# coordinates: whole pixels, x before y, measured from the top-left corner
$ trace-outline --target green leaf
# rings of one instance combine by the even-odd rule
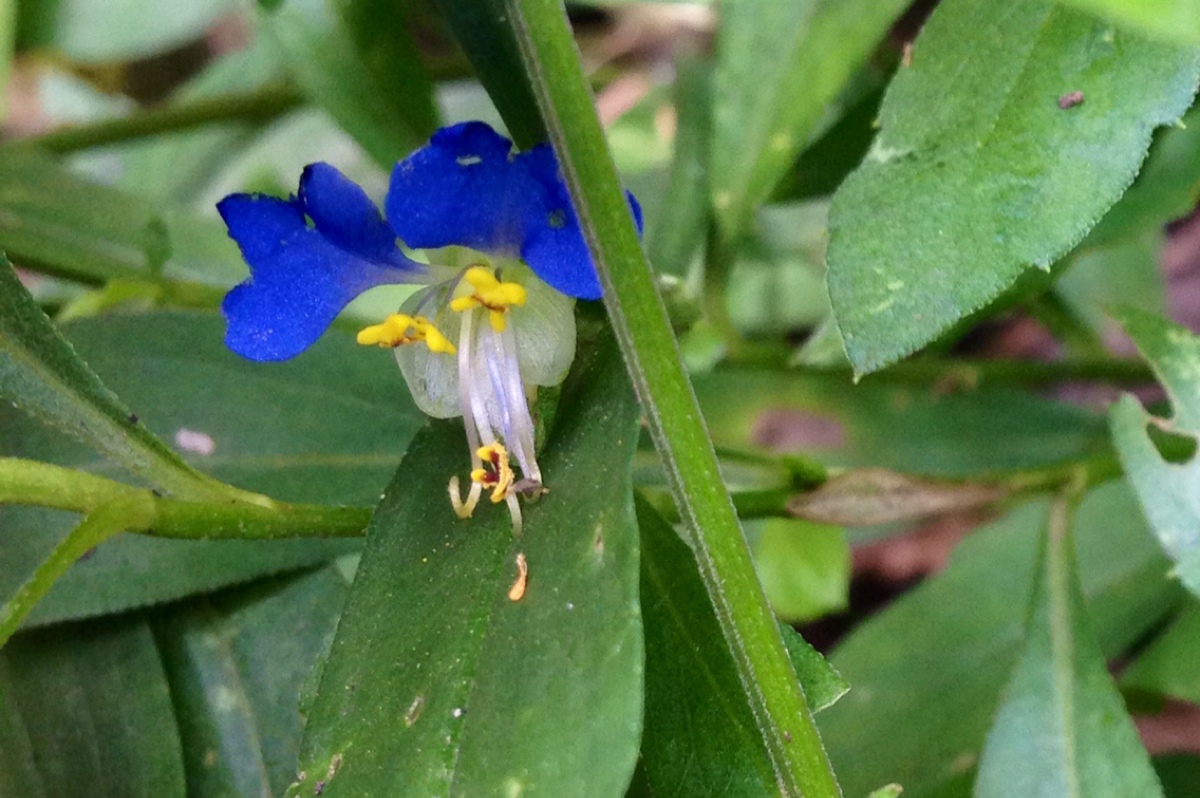
[[[1200,605],[1190,601],[1165,631],[1122,672],[1120,684],[1123,690],[1133,694],[1147,694],[1200,704]]]
[[[880,132],[864,164],[844,182],[832,203],[828,260],[830,297],[850,359],[858,374],[875,371],[912,352],[1007,289],[1032,265],[1045,268],[1076,244],[1133,181],[1156,127],[1176,121],[1191,103],[1200,73],[1198,51],[1150,42],[1044,0],[1021,0],[1003,5],[986,0],[950,0],[938,6],[915,45],[911,66],[900,70],[882,105]],[[1065,95],[1079,91],[1083,102],[1063,108]]]
[[[1080,249],[1071,256],[1069,269],[1055,284],[1054,291],[1068,307],[1101,336],[1110,332],[1113,325],[1109,313],[1113,307],[1128,306],[1150,313],[1165,314],[1166,308],[1165,278],[1159,262],[1165,236],[1159,219],[1152,228],[1105,245]]]
[[[128,409],[75,352],[71,345],[61,336],[21,284],[8,261],[0,253],[0,396],[37,418],[73,436],[106,457],[164,490],[188,499],[218,494],[218,487],[204,479],[135,418]]]
[[[432,86],[398,6],[388,0],[330,3],[323,0],[287,0],[271,2],[259,1],[260,19],[263,30],[313,101],[325,109],[386,170],[426,140],[438,126],[438,115],[433,101]]]
[[[471,521],[458,521],[445,498],[447,480],[467,467],[466,441],[460,424],[437,423],[416,438],[377,511],[358,572],[308,719],[300,760],[301,782],[290,794],[307,796],[320,787],[326,797],[415,793],[435,795],[623,795],[634,767],[642,713],[642,636],[638,605],[638,541],[632,504],[631,469],[638,412],[616,349],[608,342],[580,361],[574,384],[565,391],[555,429],[540,460],[550,493],[525,509],[524,533],[514,540],[503,506],[482,506]],[[529,565],[524,597],[510,600],[518,553]]]
[[[1133,396],[1125,395],[1111,408],[1110,417],[1112,436],[1129,480],[1136,490],[1147,518],[1165,550],[1175,563],[1174,573],[1193,594],[1200,595],[1200,460],[1192,456],[1184,463],[1167,462],[1149,434],[1149,426],[1190,438],[1192,447],[1200,431],[1200,339],[1184,328],[1153,315],[1125,309],[1119,319],[1145,359],[1150,363],[1171,400],[1174,411],[1174,417],[1166,421],[1149,415]]]
[[[114,277],[153,278],[160,269],[170,277],[193,277],[207,283],[232,284],[243,277],[246,270],[235,245],[229,240],[219,220],[198,218],[169,205],[157,204],[84,179],[69,172],[47,155],[14,146],[4,149],[0,162],[0,248],[21,267],[42,271],[91,284],[101,284]]]
[[[794,624],[847,608],[850,570],[850,552],[844,531],[839,527],[816,524],[801,520],[780,518],[764,521],[753,547],[756,567],[772,607],[781,619]]]
[[[92,0],[23,0],[22,15],[40,15],[37,45],[54,47],[72,60],[96,64],[136,60],[179,47],[190,40],[199,39],[218,18],[236,7],[236,0],[119,0],[99,3]]]
[[[984,472],[1048,466],[1069,459],[1081,459],[1108,449],[1102,417],[1075,406],[1049,401],[1021,391],[987,388],[947,392],[945,383],[918,386],[867,380],[855,386],[848,375],[736,367],[720,369],[697,377],[694,385],[714,440],[720,447],[743,448],[769,440],[775,450],[801,450],[831,465],[850,467],[879,467],[904,472],[945,477],[969,477]],[[963,387],[971,385],[971,374],[962,374]]]
[[[959,791],[940,791],[969,777],[1018,653],[1028,615],[1020,598],[1032,594],[1035,558],[1047,508],[1043,501],[1020,507],[999,522],[977,531],[962,543],[946,569],[855,630],[835,651],[831,662],[853,687],[846,697],[820,716],[822,735],[841,776],[846,795],[861,795],[891,781],[904,784],[906,798],[968,794],[969,782]],[[1163,575],[1165,561],[1144,524],[1130,490],[1116,483],[1091,492],[1081,505],[1076,520],[1082,581],[1101,648],[1110,656],[1120,652],[1157,624],[1177,603],[1182,591]]]
[[[548,136],[535,95],[527,81],[517,39],[507,18],[504,0],[475,0],[467,4],[453,0],[435,0],[436,4],[474,68],[477,76],[503,118],[509,133],[519,148],[526,149],[547,140]]]
[[[1193,754],[1175,753],[1155,757],[1154,764],[1163,788],[1166,798],[1189,798],[1194,794],[1196,785],[1200,783],[1200,758]]]
[[[1032,604],[1023,647],[983,751],[974,793],[977,798],[1025,798],[1032,795],[1144,798],[1163,795],[1147,753],[1107,669],[1105,660],[1094,635],[1078,577],[1069,500],[1061,497],[1051,504],[1048,527],[1039,552]]]
[[[186,443],[192,463],[228,482],[284,500],[337,504],[369,504],[377,499],[411,437],[425,421],[410,399],[390,353],[356,346],[351,335],[334,330],[296,360],[278,364],[250,363],[228,352],[222,344],[224,325],[218,314],[158,312],[141,316],[111,316],[71,323],[64,329],[98,373],[134,407],[147,427],[168,440]],[[125,535],[104,544],[63,578],[30,617],[33,624],[122,610],[323,562],[362,545],[356,540],[236,541],[178,541]],[[0,596],[10,595],[73,525],[71,514],[35,508],[6,507],[0,543]],[[88,451],[13,413],[0,413],[0,452],[98,471],[111,470]]]
[[[673,145],[674,149],[667,190],[654,224],[647,232],[646,250],[648,258],[659,274],[668,274],[685,277],[704,239],[708,225],[708,171],[710,156],[710,133],[712,109],[712,69],[707,61],[697,57],[681,59],[678,64],[675,87],[676,132]]]
[[[637,509],[642,545],[641,603],[646,640],[646,672],[645,727],[642,738],[641,767],[654,795],[698,796],[714,794],[714,785],[721,785],[722,796],[774,796],[779,795],[770,759],[757,730],[749,704],[741,698],[737,667],[722,641],[720,625],[696,569],[694,553],[648,503],[638,500]],[[790,628],[783,628],[784,639],[810,705],[815,711],[832,704],[848,687],[821,656]]]
[[[294,779],[302,728],[299,699],[312,670],[330,643],[349,585],[337,568],[330,566],[313,573],[257,583],[247,587],[206,596],[163,614],[154,625],[178,719],[189,789],[192,798],[226,796],[281,795]]]
[[[85,795],[101,798],[169,798],[185,796],[184,770],[169,691],[151,632],[143,619],[131,618],[74,625],[16,636],[0,654],[0,772],[0,794],[33,798]]]
[[[1200,194],[1200,108],[1194,108],[1185,114],[1177,125],[1160,130],[1156,135],[1144,165],[1136,180],[1109,213],[1104,216],[1080,246],[1086,248],[1108,245],[1148,230],[1160,231],[1167,222],[1183,217],[1192,211]]]
[[[1182,43],[1200,44],[1200,3],[1195,0],[1064,0],[1064,3],[1106,18],[1117,24],[1126,25],[1154,37]]]
[[[728,0],[722,4],[715,83],[712,155],[712,197],[718,216],[729,238],[747,221],[748,213],[768,196],[809,140],[824,112],[883,37],[892,23],[908,4],[902,0],[803,0],[787,3],[750,3]]]

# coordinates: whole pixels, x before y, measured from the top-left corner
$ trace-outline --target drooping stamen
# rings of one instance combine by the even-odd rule
[[[480,448],[477,454],[486,466],[472,470],[471,477],[472,481],[492,490],[490,499],[494,504],[505,500],[510,495],[515,478],[511,468],[507,451],[503,445],[497,442]]]
[[[458,357],[458,384],[463,417],[472,463],[472,470],[478,469],[482,464],[477,453],[481,447],[473,394],[471,373],[472,365],[471,361],[474,344],[474,313],[465,311],[462,315],[460,330]],[[452,476],[448,488],[452,505],[457,516],[462,519],[471,517],[481,495],[483,485],[473,480],[465,503],[461,498],[458,477]]]
[[[386,348],[393,348],[410,343],[423,342],[435,353],[456,354],[456,348],[426,317],[418,315],[391,314],[382,323],[366,327],[358,333],[356,340],[361,345],[376,345]]]
[[[464,273],[462,280],[473,289],[454,298],[450,304],[451,309],[460,312],[479,307],[486,308],[489,312],[489,321],[494,331],[501,332],[506,328],[505,311],[514,306],[523,306],[527,298],[526,290],[520,284],[502,281],[490,270],[482,266],[473,266]],[[461,282],[455,293],[458,294],[463,290]]]

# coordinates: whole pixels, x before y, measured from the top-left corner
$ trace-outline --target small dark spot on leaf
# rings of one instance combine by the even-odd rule
[[[133,413],[130,413],[127,417],[128,424],[135,425],[138,423],[139,419],[137,415]]]
[[[602,525],[597,524],[594,531],[594,536],[592,546],[597,555],[603,556],[605,548],[605,545]]]
[[[1058,102],[1058,107],[1063,110],[1067,110],[1083,103],[1085,99],[1085,94],[1081,91],[1072,91],[1059,97]]]

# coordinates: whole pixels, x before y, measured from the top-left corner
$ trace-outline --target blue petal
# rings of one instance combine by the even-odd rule
[[[425,268],[403,256],[394,243],[394,235],[363,191],[329,165],[317,164],[305,170],[298,197],[288,201],[260,195],[234,194],[217,204],[231,237],[237,242],[251,270],[251,278],[227,293],[222,308],[228,323],[225,345],[235,352],[252,360],[269,361],[290,359],[311,345],[350,301],[363,291],[381,284],[422,282]]]
[[[523,238],[522,215],[526,186],[510,155],[512,143],[481,122],[468,122],[440,129],[425,146],[416,151],[394,168],[385,205],[387,216],[396,234],[411,248],[435,248],[458,245],[497,255],[518,256]]]
[[[520,256],[545,282],[563,293],[583,299],[599,299],[602,291],[551,146],[542,144],[527,152],[513,154],[511,142],[480,121],[446,127],[436,133],[429,143],[394,168],[386,206],[387,215],[397,235],[411,248],[432,248],[458,244],[499,256]],[[630,205],[640,233],[642,211],[631,194]]]

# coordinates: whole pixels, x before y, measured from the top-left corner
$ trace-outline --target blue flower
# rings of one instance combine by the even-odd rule
[[[403,283],[428,285],[385,321],[362,330],[358,343],[391,347],[417,403],[431,416],[463,416],[472,459],[471,494],[462,501],[455,478],[451,482],[451,500],[460,516],[470,516],[484,488],[490,489],[492,502],[507,502],[519,530],[518,494],[543,491],[527,397],[537,387],[560,383],[573,358],[575,334],[571,298],[598,299],[602,291],[553,151],[547,144],[517,154],[510,141],[478,121],[441,128],[425,146],[394,167],[385,204],[386,219],[359,187],[327,163],[306,167],[296,196],[286,199],[236,193],[217,206],[251,270],[250,278],[229,292],[223,304],[229,349],[252,360],[288,360],[308,348],[355,296],[378,285]],[[410,250],[426,250],[427,264],[407,256],[398,243]],[[641,231],[640,207],[628,194],[631,213]],[[523,476],[518,480],[508,460],[511,451]]]

